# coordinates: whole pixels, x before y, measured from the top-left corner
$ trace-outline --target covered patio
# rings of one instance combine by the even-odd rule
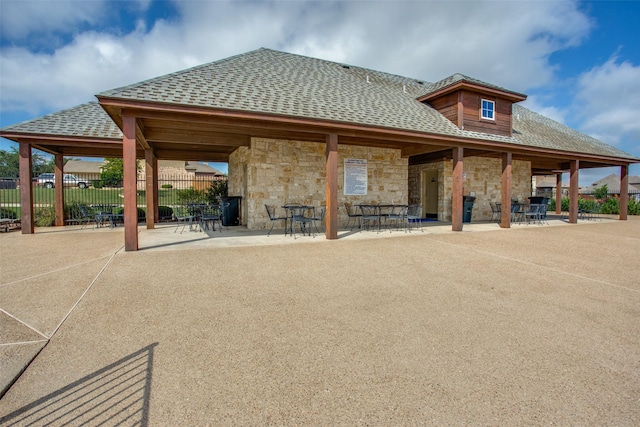
[[[266,196],[252,173],[265,165],[255,153],[266,147],[293,145],[299,151],[290,153],[294,159],[310,148],[321,153],[324,170],[318,188],[323,187],[327,239],[338,239],[342,169],[340,160],[351,153],[340,149],[382,150],[371,154],[372,164],[391,154],[401,175],[412,165],[439,163],[448,169],[446,198],[450,195],[451,231],[463,230],[463,199],[466,175],[464,165],[467,158],[497,159],[500,163],[500,200],[503,206],[500,227],[510,228],[514,161],[524,162],[529,177],[539,174],[556,174],[558,191],[562,173],[569,172],[571,201],[568,221],[578,222],[578,176],[580,169],[616,166],[620,168],[620,220],[626,219],[629,165],[640,160],[514,104],[526,96],[461,76],[430,85],[416,80],[264,49],[260,50],[99,94],[99,103],[91,103],[3,129],[0,135],[20,144],[20,182],[23,234],[34,233],[31,158],[31,150],[35,148],[54,155],[56,184],[62,183],[64,156],[99,157],[121,157],[124,162],[124,229],[125,251],[136,251],[140,248],[137,218],[137,159],[144,159],[146,175],[146,228],[154,229],[158,216],[158,186],[157,163],[159,159],[229,162],[230,192],[249,200],[243,208],[249,216],[256,215]],[[464,95],[477,92],[509,102],[504,136],[465,129],[468,123],[461,118],[466,110]],[[458,126],[426,102],[432,99],[439,100],[452,95],[460,97],[452,104],[457,111]],[[64,200],[62,185],[56,185],[56,225],[63,225]],[[305,165],[296,164],[294,171],[303,185],[307,179]],[[408,192],[400,188],[395,196],[407,203]],[[556,208],[559,215],[561,190],[557,192]],[[236,74],[247,78],[213,78]],[[394,192],[385,189],[380,191],[392,199]]]

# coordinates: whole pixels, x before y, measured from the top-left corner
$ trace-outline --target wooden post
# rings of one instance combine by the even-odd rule
[[[569,218],[569,223],[577,224],[578,216],[578,205],[579,189],[578,185],[579,181],[579,160],[572,160],[570,163],[570,195]]]
[[[455,147],[452,149],[453,161],[453,172],[452,176],[453,180],[452,185],[452,231],[462,231],[463,227],[463,153],[463,147]]]
[[[512,187],[512,153],[508,152],[502,154],[502,165],[501,188],[501,209],[500,228],[510,228],[511,220],[511,209]]]
[[[556,206],[555,213],[559,215],[560,213],[561,215],[562,193],[562,173],[557,173],[556,176],[556,197],[555,195]]]
[[[620,208],[619,219],[622,220],[627,220],[628,210],[628,202],[629,198],[628,191],[628,179],[629,165],[622,165],[621,168],[620,189],[620,193],[619,204]]]
[[[145,184],[146,210],[146,225],[147,229],[154,229],[157,216],[157,208],[156,204],[157,200],[155,196],[157,192],[157,178],[154,180],[157,175],[155,168],[157,163],[153,151],[150,149],[145,149]]]
[[[338,193],[337,175],[338,163],[338,138],[337,134],[330,134],[326,136],[326,149],[325,153],[326,159],[326,211],[325,215],[326,231],[326,239],[338,239]]]
[[[54,200],[55,222],[55,226],[62,226],[65,224],[64,211],[64,169],[64,156],[57,153],[54,157],[54,181],[55,185],[54,190]]]
[[[34,234],[34,228],[33,204],[32,163],[31,144],[21,142],[19,146],[19,171],[20,193],[21,217],[21,230],[22,234]]]
[[[132,116],[123,116],[123,151],[124,185],[124,213],[125,251],[138,251],[137,216],[137,193],[136,136],[136,118]]]

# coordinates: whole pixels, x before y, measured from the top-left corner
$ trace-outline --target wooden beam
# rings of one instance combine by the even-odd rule
[[[555,213],[559,215],[561,214],[562,195],[562,173],[556,173],[556,198],[555,196],[556,206]]]
[[[463,159],[464,149],[461,147],[454,147],[452,150],[453,165],[452,184],[452,231],[462,231],[463,225]]]
[[[174,160],[197,161],[222,162],[228,162],[229,158],[230,152],[197,152],[186,150],[172,150],[157,148],[155,150],[156,158],[164,160]]]
[[[65,225],[65,220],[64,216],[65,212],[64,205],[65,207],[64,198],[64,156],[59,154],[54,156],[54,181],[55,185],[54,192],[54,206],[55,218],[54,222],[56,226],[61,226]]]
[[[338,136],[335,134],[329,134],[326,138],[326,149],[325,153],[326,159],[326,212],[325,216],[326,228],[326,239],[338,239],[338,194]]]
[[[145,136],[145,129],[144,125],[140,120],[136,120],[136,139],[145,150],[149,150],[152,148],[151,147],[147,140]]]
[[[124,185],[124,217],[125,251],[138,251],[137,214],[137,182],[136,129],[136,118],[132,116],[123,116],[123,149]]]
[[[628,175],[629,171],[629,165],[621,166],[620,189],[620,196],[619,204],[620,208],[619,219],[622,220],[627,220],[629,195],[628,192],[629,179]]]
[[[579,180],[579,168],[580,164],[579,160],[571,160],[570,177],[570,195],[569,218],[569,223],[576,224],[578,220],[578,216]]]
[[[33,198],[32,169],[32,152],[30,144],[26,143],[20,143],[19,148],[19,170],[20,192],[21,218],[21,230],[22,234],[34,234]]]
[[[512,187],[512,153],[504,153],[502,157],[501,195],[501,209],[500,228],[510,228],[511,220],[511,209]]]
[[[222,145],[238,147],[239,146],[250,146],[250,137],[245,134],[222,133],[212,132],[179,130],[169,129],[149,128],[146,132],[148,140],[154,142],[177,143],[199,144],[206,145]]]
[[[460,90],[458,93],[457,108],[457,125],[459,129],[464,129],[464,112],[463,95],[463,91]]]
[[[446,151],[448,156],[450,157],[450,150],[444,150],[442,145],[437,145],[414,144],[408,145],[401,148],[401,157],[409,157],[411,158],[425,155],[426,156],[433,153],[441,153]]]

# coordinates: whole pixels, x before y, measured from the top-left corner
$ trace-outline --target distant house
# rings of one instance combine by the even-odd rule
[[[192,188],[201,190],[209,188],[211,182],[226,179],[226,175],[220,171],[204,163],[199,162],[160,160],[158,163],[158,178],[159,186],[166,185],[170,185],[174,188]],[[144,164],[138,175],[139,189],[144,189],[145,171]]]
[[[104,161],[90,161],[71,159],[65,163],[64,168],[65,173],[76,175],[80,180],[92,181],[99,180]]]
[[[534,176],[532,184],[532,193],[537,196],[543,196],[551,198],[555,197],[556,182],[556,176],[546,176]],[[562,197],[569,197],[569,184],[565,182],[561,182],[561,193]]]
[[[208,188],[211,182],[226,179],[226,175],[218,170],[204,163],[167,160],[160,160],[158,163],[158,179],[159,185],[168,184],[175,188],[195,188],[200,190]],[[104,165],[104,161],[91,161],[70,159],[64,166],[65,173],[76,175],[78,178],[89,181],[95,181],[100,179],[100,174]],[[140,162],[142,167],[138,173],[138,186],[140,190],[144,189],[145,172],[144,167],[144,163]]]
[[[605,185],[607,186],[608,194],[618,196],[620,195],[620,177],[614,174],[611,174],[601,179],[596,181],[589,186],[580,189],[579,192],[582,195],[591,195],[598,189]],[[629,176],[628,194],[637,199],[640,195],[640,176]]]

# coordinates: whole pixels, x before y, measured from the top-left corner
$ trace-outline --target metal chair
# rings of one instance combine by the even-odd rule
[[[531,204],[528,208],[524,214],[526,221],[527,225],[530,225],[529,224],[532,220],[540,224],[541,224],[540,215],[540,206],[542,205],[535,204]]]
[[[173,233],[175,233],[179,227],[181,222],[183,225],[180,235],[184,230],[188,222],[190,229],[188,230],[193,231],[193,226],[194,216],[190,212],[189,207],[182,205],[174,207],[173,212],[174,217],[177,222],[176,228]]]
[[[218,222],[219,224],[219,231],[221,232],[222,225],[221,223],[222,219],[220,205],[218,204],[212,204],[208,205],[203,205],[200,217],[201,227],[206,230],[209,228],[208,225],[210,222],[213,231],[215,231],[215,223]]]
[[[492,217],[491,220],[494,221],[500,221],[501,217],[501,204],[499,204],[495,202],[489,202],[492,213]]]
[[[399,205],[389,206],[385,217],[385,223],[389,229],[390,233],[392,230],[392,225],[397,229],[401,224],[405,230],[406,233],[406,227],[404,227],[406,223],[407,206]]]
[[[345,202],[344,204],[347,214],[348,218],[348,222],[347,223],[346,228],[349,228],[349,225],[353,219],[353,224],[350,229],[351,231],[357,222],[358,224],[359,229],[361,227],[360,220],[363,214],[359,213],[358,212],[356,208],[355,210],[351,203]]]
[[[408,206],[405,218],[405,226],[407,231],[411,232],[411,224],[419,224],[420,230],[422,232],[424,232],[422,225],[422,206],[414,204]]]
[[[268,233],[267,232],[268,237],[272,231],[274,227],[275,222],[280,221],[284,221],[285,223],[285,233],[286,231],[287,222],[288,218],[285,216],[277,216],[276,214],[276,210],[275,208],[265,204],[265,208],[267,212],[269,219],[271,223],[271,227]]]
[[[361,225],[361,229],[365,229],[369,230],[372,223],[377,224],[377,231],[380,232],[380,216],[378,207],[374,205],[359,205],[362,215],[360,219]]]
[[[297,238],[295,230],[296,224],[298,224],[303,235],[307,233],[315,238],[315,234],[313,231],[314,224],[316,220],[314,210],[316,209],[312,206],[290,206],[291,214],[290,218],[291,222],[291,231],[294,237]]]

